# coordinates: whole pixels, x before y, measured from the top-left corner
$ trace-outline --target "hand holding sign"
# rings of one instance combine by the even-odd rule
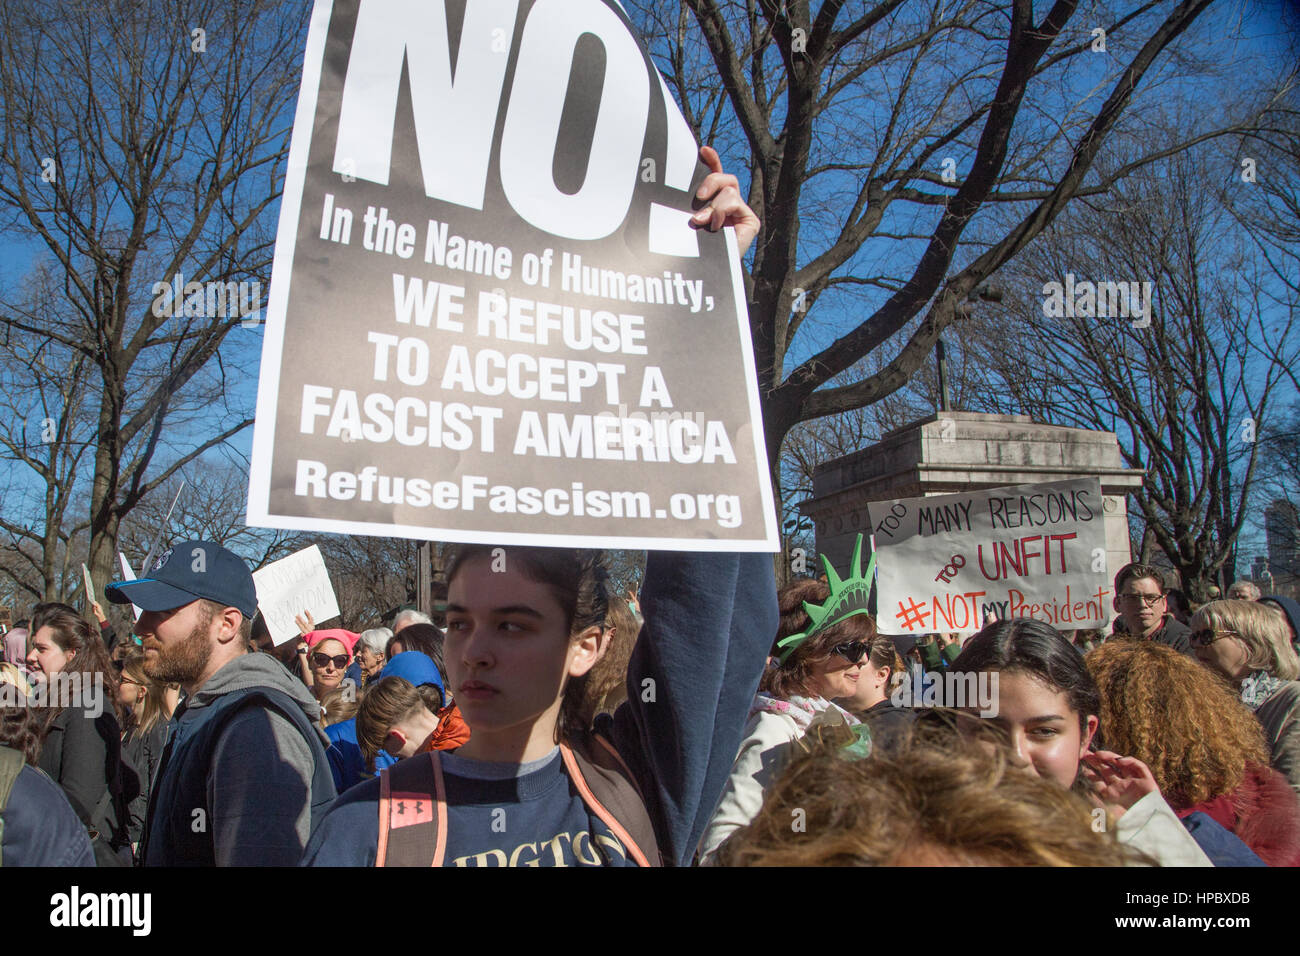
[[[761,221],[741,197],[738,178],[724,172],[719,155],[712,147],[705,146],[700,148],[700,158],[712,171],[703,181],[696,194],[697,199],[705,203],[705,207],[692,217],[693,225],[715,232],[727,226],[735,227],[739,255],[743,257],[761,227]]]

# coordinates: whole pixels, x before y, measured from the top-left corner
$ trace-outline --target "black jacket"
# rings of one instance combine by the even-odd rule
[[[1190,641],[1191,629],[1177,620],[1172,614],[1166,613],[1162,626],[1148,639],[1168,646],[1189,656],[1195,656]],[[1121,638],[1131,638],[1124,628],[1123,618],[1117,618],[1115,622],[1114,635]]]
[[[165,748],[171,721],[160,716],[151,729],[145,733],[134,732],[122,741],[122,754],[124,762],[128,763],[139,779],[141,794],[130,803],[130,838],[132,843],[138,843],[143,837],[143,833],[151,782],[155,775]]]
[[[81,822],[98,832],[104,842],[116,850],[128,844],[128,803],[139,794],[139,781],[134,771],[122,762],[119,724],[112,710],[107,707],[96,717],[81,708],[67,707],[53,719],[45,735],[38,763],[41,769],[60,785]]]
[[[870,732],[873,752],[891,755],[896,754],[906,747],[917,712],[909,707],[895,707],[889,697],[858,715],[867,725]]]

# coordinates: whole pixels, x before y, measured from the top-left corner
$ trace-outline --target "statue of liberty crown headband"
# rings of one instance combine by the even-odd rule
[[[826,557],[821,555],[830,590],[829,598],[819,606],[804,601],[804,608],[811,621],[809,629],[782,639],[776,646],[781,649],[779,660],[783,664],[798,646],[815,635],[854,615],[870,613],[868,605],[874,578],[876,555],[870,555],[865,575],[861,572],[861,550],[864,536],[859,532],[855,543],[849,576],[842,580]]]

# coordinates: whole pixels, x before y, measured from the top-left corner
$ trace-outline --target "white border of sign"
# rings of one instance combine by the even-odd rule
[[[334,0],[315,0],[304,58],[303,74],[291,142],[266,313],[250,471],[247,525],[256,527],[487,544],[502,543],[502,533],[277,515],[269,514],[270,479],[288,296],[327,36]],[[767,454],[738,248],[733,227],[725,228],[742,355],[745,364],[750,417],[759,427],[752,437],[762,498],[764,538],[724,539],[511,533],[508,538],[516,544],[566,547],[773,553],[780,549],[771,484],[766,472]]]

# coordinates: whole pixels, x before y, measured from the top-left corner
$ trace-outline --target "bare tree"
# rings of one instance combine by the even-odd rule
[[[79,506],[77,478],[89,458],[86,433],[90,424],[83,408],[90,364],[82,354],[67,362],[55,343],[43,336],[7,330],[1,350],[6,360],[0,365],[0,453],[11,462],[6,473],[0,527],[3,540],[0,550],[9,560],[0,562],[0,571],[27,601],[62,600],[70,584],[68,569],[75,542],[78,551],[90,522]],[[30,276],[25,292],[34,312],[54,298],[54,277],[46,270],[38,270]]]
[[[1269,422],[1286,367],[1296,359],[1296,309],[1278,311],[1267,294],[1269,270],[1205,184],[1212,174],[1195,157],[1185,154],[1124,184],[1111,202],[1076,206],[1006,274],[1014,280],[1002,309],[983,316],[968,360],[980,364],[990,377],[982,399],[987,410],[1027,412],[1043,420],[1116,432],[1126,465],[1147,471],[1142,488],[1133,494],[1144,540],[1161,548],[1193,596],[1204,600],[1209,584],[1235,575],[1237,539],[1251,509],[1261,430]]]
[[[273,247],[273,207],[281,187],[308,6],[286,0],[199,0],[41,4],[0,0],[0,215],[36,262],[58,275],[56,299],[35,305],[0,286],[0,347],[10,348],[16,335],[42,337],[46,364],[85,370],[85,432],[62,437],[89,445],[74,491],[87,507],[90,566],[98,580],[111,575],[121,521],[169,477],[251,424],[249,390],[234,388],[226,364],[257,344],[255,332],[228,344],[230,330],[256,321]],[[45,534],[59,534],[59,515],[48,514]]]
[[[1030,0],[932,0],[922,3],[787,0],[683,0],[630,5],[698,137],[748,161],[750,203],[765,223],[751,253],[750,315],[771,463],[776,478],[782,441],[796,424],[868,405],[898,391],[922,365],[970,295],[1022,250],[1078,197],[1099,196],[1146,163],[1215,137],[1257,127],[1260,109],[1250,104],[1231,115],[1187,99],[1178,142],[1147,149],[1140,105],[1190,97],[1175,84],[1210,71],[1225,77],[1242,65],[1226,62],[1214,28],[1187,33],[1212,0],[1122,5],[1061,0],[1036,11]],[[837,377],[887,345],[891,356],[860,380],[837,384]],[[1095,161],[1113,156],[1104,172]]]
[[[120,527],[119,549],[138,565],[150,553],[156,554],[173,542],[190,539],[213,541],[239,554],[256,570],[312,543],[304,533],[251,527],[245,521],[247,498],[247,473],[242,464],[219,461],[194,461],[163,482],[133,510]]]

